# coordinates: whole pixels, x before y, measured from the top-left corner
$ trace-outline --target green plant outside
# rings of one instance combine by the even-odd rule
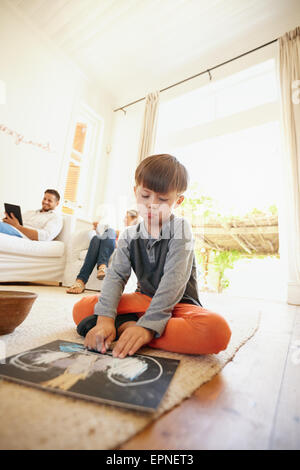
[[[278,215],[278,210],[275,204],[263,209],[254,208],[243,216],[238,217],[231,215],[222,215],[217,202],[211,197],[200,194],[199,186],[195,183],[189,191],[189,195],[185,199],[180,207],[180,213],[188,218],[193,226],[193,220],[196,214],[204,219],[204,224],[208,219],[212,218],[222,224],[231,222],[233,219],[238,220],[245,217],[262,215],[260,216],[274,216]],[[218,279],[216,287],[216,291],[221,292],[229,287],[229,281],[226,277],[226,269],[234,269],[236,262],[243,258],[254,259],[252,258],[260,259],[272,256],[273,257],[279,258],[279,254],[273,255],[264,255],[248,254],[235,250],[226,250],[205,249],[201,250],[195,250],[195,254],[198,268],[204,279],[204,289],[207,285],[207,276],[210,267],[218,274]]]

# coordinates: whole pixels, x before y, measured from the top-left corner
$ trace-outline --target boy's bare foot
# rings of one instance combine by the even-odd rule
[[[101,265],[100,264],[97,270],[97,277],[99,280],[103,280],[106,274],[106,265],[104,264]]]
[[[85,285],[81,279],[77,279],[73,285],[65,291],[67,292],[65,293],[75,294],[79,294],[85,291]]]

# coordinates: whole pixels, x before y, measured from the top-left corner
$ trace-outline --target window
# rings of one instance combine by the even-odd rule
[[[277,102],[277,91],[275,69],[275,61],[272,59],[230,76],[222,80],[213,81],[207,85],[169,101],[160,105],[157,138],[158,145],[161,137],[171,134],[179,130],[188,129],[228,116],[268,103]]]
[[[270,206],[277,204],[280,196],[280,189],[278,183],[280,179],[280,130],[278,120],[261,125],[249,128],[193,143],[184,147],[171,149],[188,170],[190,179],[190,188],[194,188],[197,183],[202,194],[212,197],[222,214],[227,215],[241,216],[255,208],[267,211]]]
[[[76,211],[77,215],[87,218],[91,217],[93,212],[93,197],[95,189],[99,154],[99,146],[102,128],[101,123],[101,119],[86,107],[83,107],[76,121],[72,138],[72,145],[69,157],[64,194],[63,213],[72,214]]]
[[[271,59],[225,78],[212,83],[160,105],[155,153],[174,153],[189,170],[191,188],[197,183],[203,194],[214,198],[224,213],[242,214],[255,207],[266,207],[278,201],[278,181],[280,177],[280,136],[278,102],[275,68],[275,60]]]
[[[186,193],[187,209],[178,208],[178,214],[189,218],[192,225],[196,242],[196,256],[201,265],[199,272],[199,289],[217,292],[224,287],[229,294],[250,296],[282,300],[286,297],[285,260],[278,256],[278,227],[277,208],[279,216],[282,208],[282,172],[280,118],[279,103],[275,65],[275,60],[271,59],[220,80],[214,81],[205,86],[160,105],[155,153],[170,153],[176,156],[187,168],[190,178],[189,189]],[[259,228],[248,232],[247,239],[242,231],[238,235],[238,241],[248,249],[252,244],[253,249],[235,262],[234,269],[227,269],[225,283],[221,267],[221,261],[225,265],[225,255],[234,254],[232,249],[221,248],[219,253],[217,233],[226,234],[227,221],[250,218],[256,226],[254,215],[263,214],[268,225],[273,218],[277,218],[277,225],[265,229],[264,233],[275,233],[274,238],[269,239],[267,234],[264,240]],[[265,243],[269,243],[271,255],[261,255],[258,251],[252,236],[254,232],[256,241],[260,236]],[[209,228],[209,217],[212,222],[217,221],[221,228]],[[203,242],[203,234],[211,242],[209,249]],[[219,270],[216,275],[216,265]],[[206,268],[210,262],[210,269]]]

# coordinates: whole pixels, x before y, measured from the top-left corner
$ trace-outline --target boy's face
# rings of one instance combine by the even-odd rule
[[[172,211],[182,203],[184,199],[184,195],[178,195],[176,191],[171,191],[167,193],[163,194],[155,192],[149,189],[142,186],[136,186],[134,189],[135,194],[139,213],[146,223],[153,225],[160,225],[169,219],[169,218],[172,213]]]

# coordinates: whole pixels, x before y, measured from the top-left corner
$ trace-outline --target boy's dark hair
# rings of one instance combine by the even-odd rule
[[[136,185],[142,185],[146,188],[158,193],[164,194],[170,191],[175,191],[179,194],[183,193],[187,188],[188,184],[188,174],[186,169],[174,156],[167,154],[159,154],[150,156],[144,159],[138,166],[135,173],[135,179]]]
[[[53,194],[56,198],[58,202],[60,199],[60,195],[57,190],[53,189],[47,189],[44,193],[44,194],[48,193]]]

